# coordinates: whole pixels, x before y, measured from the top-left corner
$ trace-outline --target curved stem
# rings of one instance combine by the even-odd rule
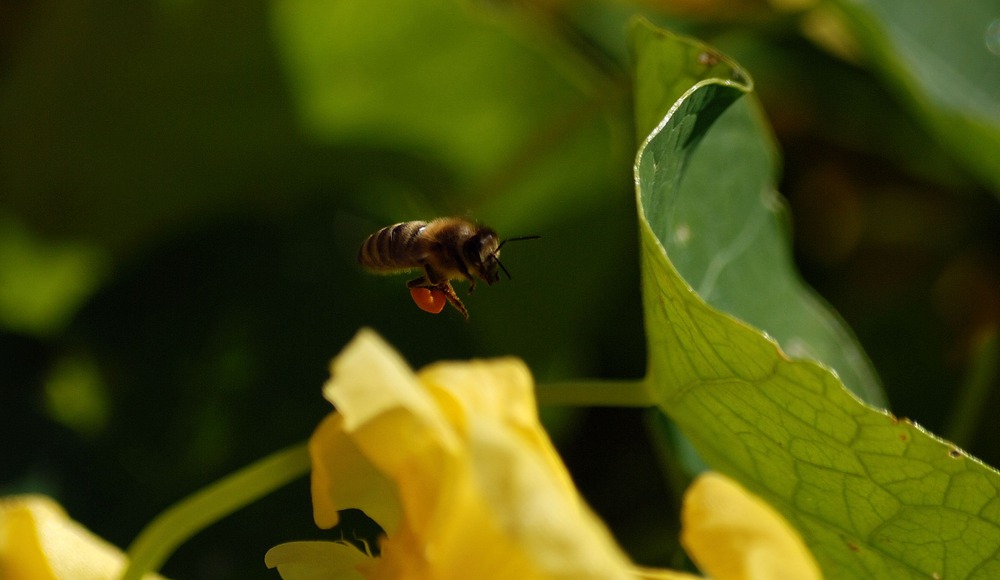
[[[540,405],[583,406],[626,407],[650,407],[655,405],[656,401],[645,379],[612,381],[593,380],[542,384],[536,386],[536,397]]]
[[[307,473],[311,465],[306,444],[301,443],[270,455],[198,491],[170,507],[159,515],[145,527],[128,548],[129,565],[123,576],[123,580],[139,580],[146,572],[158,570],[178,546],[192,536],[215,522]]]
[[[1000,337],[995,327],[979,338],[974,346],[973,355],[967,369],[967,374],[956,398],[956,402],[945,424],[944,437],[961,447],[967,448],[971,445],[974,435],[984,419],[984,411],[987,407],[986,403],[996,382],[1000,369],[998,353],[1000,353]]]

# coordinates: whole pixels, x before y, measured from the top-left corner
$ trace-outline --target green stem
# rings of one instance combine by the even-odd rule
[[[309,472],[310,464],[306,443],[301,443],[272,454],[202,489],[170,507],[148,524],[136,538],[128,549],[129,567],[122,576],[123,580],[139,580],[147,572],[158,570],[175,549],[190,537],[217,521]]]
[[[977,339],[964,383],[959,391],[955,406],[945,424],[944,433],[945,437],[960,447],[969,446],[983,418],[983,412],[998,374],[998,353],[1000,353],[1000,339],[995,328]]]
[[[646,380],[611,381],[594,380],[541,384],[536,386],[536,397],[540,405],[576,406],[633,407],[650,407],[655,405],[656,401]]]

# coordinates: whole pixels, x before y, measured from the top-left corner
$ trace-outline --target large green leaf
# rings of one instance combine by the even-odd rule
[[[885,406],[884,396],[873,371],[845,325],[802,283],[794,269],[790,252],[783,203],[774,186],[778,154],[754,101],[738,98],[753,88],[746,72],[708,46],[677,42],[640,26],[633,35],[639,78],[665,79],[640,86],[636,96],[640,135],[649,134],[656,113],[660,120],[672,105],[671,121],[659,131],[636,167],[645,195],[640,196],[641,209],[652,230],[658,233],[674,267],[701,298],[720,311],[726,312],[768,333],[790,356],[820,361],[834,369],[851,390],[870,403]],[[666,52],[652,48],[666,41],[679,45],[674,51]]]
[[[886,78],[903,100],[913,105],[925,122],[966,166],[992,184],[995,191],[1000,195],[1000,164],[996,161],[1000,148],[1000,7],[995,0],[965,0],[958,4],[951,0],[935,0],[916,2],[905,0],[835,0],[830,4],[837,7],[876,70]]]
[[[1000,571],[1000,474],[909,422],[867,405],[851,394],[827,367],[799,357],[804,354],[835,368],[864,396],[876,400],[878,391],[866,386],[860,352],[846,345],[847,334],[806,295],[789,270],[785,234],[777,217],[773,182],[774,150],[743,73],[733,64],[728,71],[708,70],[721,57],[709,48],[639,23],[632,28],[632,42],[637,65],[637,116],[640,121],[667,112],[639,149],[635,170],[640,219],[643,290],[649,345],[648,383],[660,409],[676,423],[712,468],[731,475],[773,504],[799,528],[829,577],[996,577]],[[674,89],[677,70],[697,70],[704,70],[687,89]]]

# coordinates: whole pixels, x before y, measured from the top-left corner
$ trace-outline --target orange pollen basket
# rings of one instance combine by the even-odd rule
[[[433,314],[440,314],[448,301],[443,291],[437,289],[419,288],[410,288],[411,296],[416,304],[420,309]]]

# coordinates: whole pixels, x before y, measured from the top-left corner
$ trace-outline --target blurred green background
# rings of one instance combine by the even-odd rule
[[[1000,411],[996,373],[1000,288],[1000,210],[989,177],[956,148],[885,70],[866,60],[822,10],[752,1],[672,2],[453,1],[77,2],[45,0],[0,5],[0,493],[48,492],[93,531],[124,548],[144,524],[175,500],[270,452],[306,438],[330,406],[319,396],[329,360],[362,325],[376,328],[416,367],[438,359],[512,354],[525,358],[539,381],[642,376],[645,363],[631,166],[635,152],[625,28],[633,13],[713,43],[749,69],[785,153],[783,189],[793,216],[796,256],[804,276],[849,322],[880,373],[894,411],[958,443],[991,465],[1000,464],[1000,435],[983,419]],[[677,564],[675,494],[645,436],[647,416],[639,410],[545,410],[549,426],[581,489],[629,552],[643,565]],[[505,247],[504,262],[514,277],[465,299],[472,316],[467,324],[451,309],[434,317],[415,308],[401,278],[367,276],[354,263],[357,247],[369,233],[392,222],[446,215],[467,216],[493,226],[504,236],[542,234],[543,240]],[[286,540],[331,537],[313,526],[305,479],[212,527],[176,552],[163,571],[176,578],[274,578],[262,565],[266,548]]]

